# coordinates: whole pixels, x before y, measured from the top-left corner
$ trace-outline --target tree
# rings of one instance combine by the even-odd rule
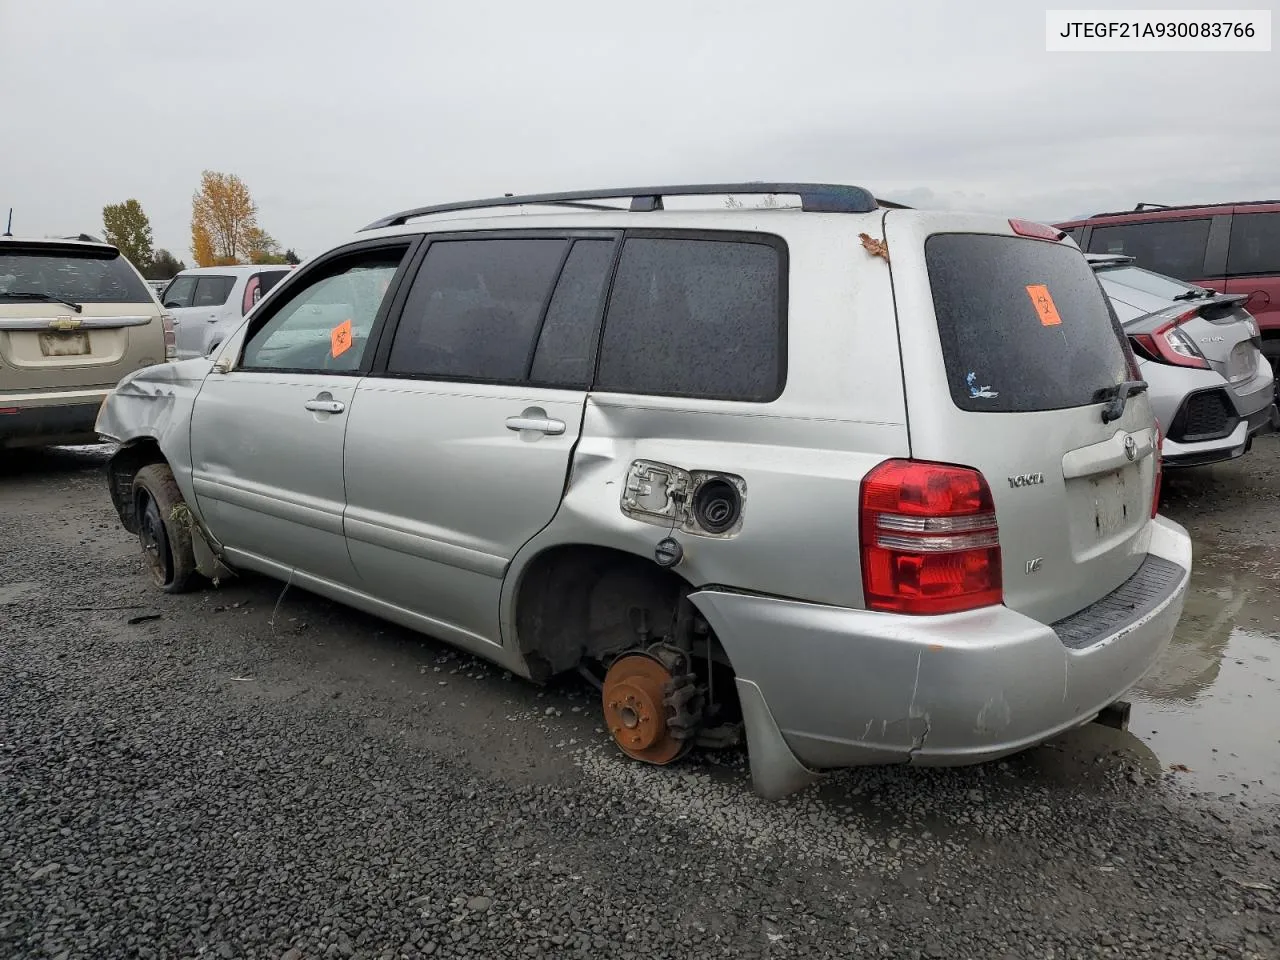
[[[280,252],[278,243],[265,231],[254,227],[247,238],[249,251],[248,256],[249,262],[253,264],[282,264],[287,262]]]
[[[121,203],[105,205],[102,212],[105,240],[119,249],[122,254],[142,272],[151,265],[153,240],[152,229],[148,218],[136,199],[129,199]]]
[[[142,271],[145,277],[152,280],[167,280],[186,269],[186,264],[178,259],[166,249],[161,248],[155,251],[151,264]]]
[[[287,248],[283,256],[285,264],[296,265],[302,263],[301,259],[296,252],[291,248]]]
[[[202,175],[200,188],[194,193],[191,225],[193,254],[199,266],[232,264],[242,262],[252,252],[255,239],[265,235],[257,225],[257,209],[246,185],[235,175],[205,170]]]

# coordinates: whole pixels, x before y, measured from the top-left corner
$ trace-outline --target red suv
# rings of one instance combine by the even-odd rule
[[[1131,211],[1103,213],[1054,225],[1070,234],[1084,251],[1092,253],[1116,253],[1134,257],[1140,267],[1223,292],[1249,296],[1244,306],[1257,320],[1263,336],[1262,351],[1280,375],[1280,200],[1187,206],[1166,206],[1144,202]]]

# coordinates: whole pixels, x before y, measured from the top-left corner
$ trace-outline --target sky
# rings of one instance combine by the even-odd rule
[[[688,182],[757,180],[847,182],[912,206],[1000,213],[1048,221],[1148,202],[1206,202],[1280,197],[1280,44],[1270,53],[1046,53],[1044,7],[1021,0],[875,3],[855,0],[695,0],[495,2],[491,0],[218,0],[0,0],[0,216],[13,206],[15,235],[102,234],[101,207],[135,197],[152,219],[155,243],[189,261],[191,197],[205,168],[239,175],[253,192],[261,227],[305,257],[322,251],[382,214],[421,204],[523,192]],[[1245,6],[1196,0],[1205,9]]]

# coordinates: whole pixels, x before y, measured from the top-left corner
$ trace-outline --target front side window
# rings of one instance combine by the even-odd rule
[[[1134,257],[1138,265],[1152,271],[1185,280],[1201,278],[1205,275],[1204,264],[1211,219],[1206,217],[1187,220],[1165,220],[1113,225],[1095,225],[1090,236],[1088,252],[1118,254]]]
[[[163,305],[167,308],[185,308],[191,306],[195,291],[196,277],[192,276],[184,276],[173,279],[164,292],[162,299]]]
[[[285,300],[251,333],[244,347],[242,369],[351,372],[359,368],[367,350],[373,325],[407,247],[391,247],[357,253],[320,266],[300,288],[287,292]]]
[[[1280,213],[1260,213],[1244,214],[1236,213],[1232,219],[1227,271],[1232,276],[1280,274]]]
[[[784,381],[784,253],[778,244],[756,241],[634,237],[625,241],[606,314],[596,388],[601,391],[766,402],[779,397]]]
[[[540,324],[570,242],[564,238],[540,239],[445,240],[432,242],[407,298],[388,361],[388,374],[428,378],[515,382],[526,380]]]

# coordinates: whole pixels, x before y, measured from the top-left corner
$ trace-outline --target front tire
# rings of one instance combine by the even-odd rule
[[[195,586],[196,566],[189,529],[181,519],[175,518],[175,508],[188,509],[169,467],[164,464],[150,464],[140,469],[135,476],[132,486],[139,538],[148,570],[154,583],[166,593],[179,593],[189,591]]]

